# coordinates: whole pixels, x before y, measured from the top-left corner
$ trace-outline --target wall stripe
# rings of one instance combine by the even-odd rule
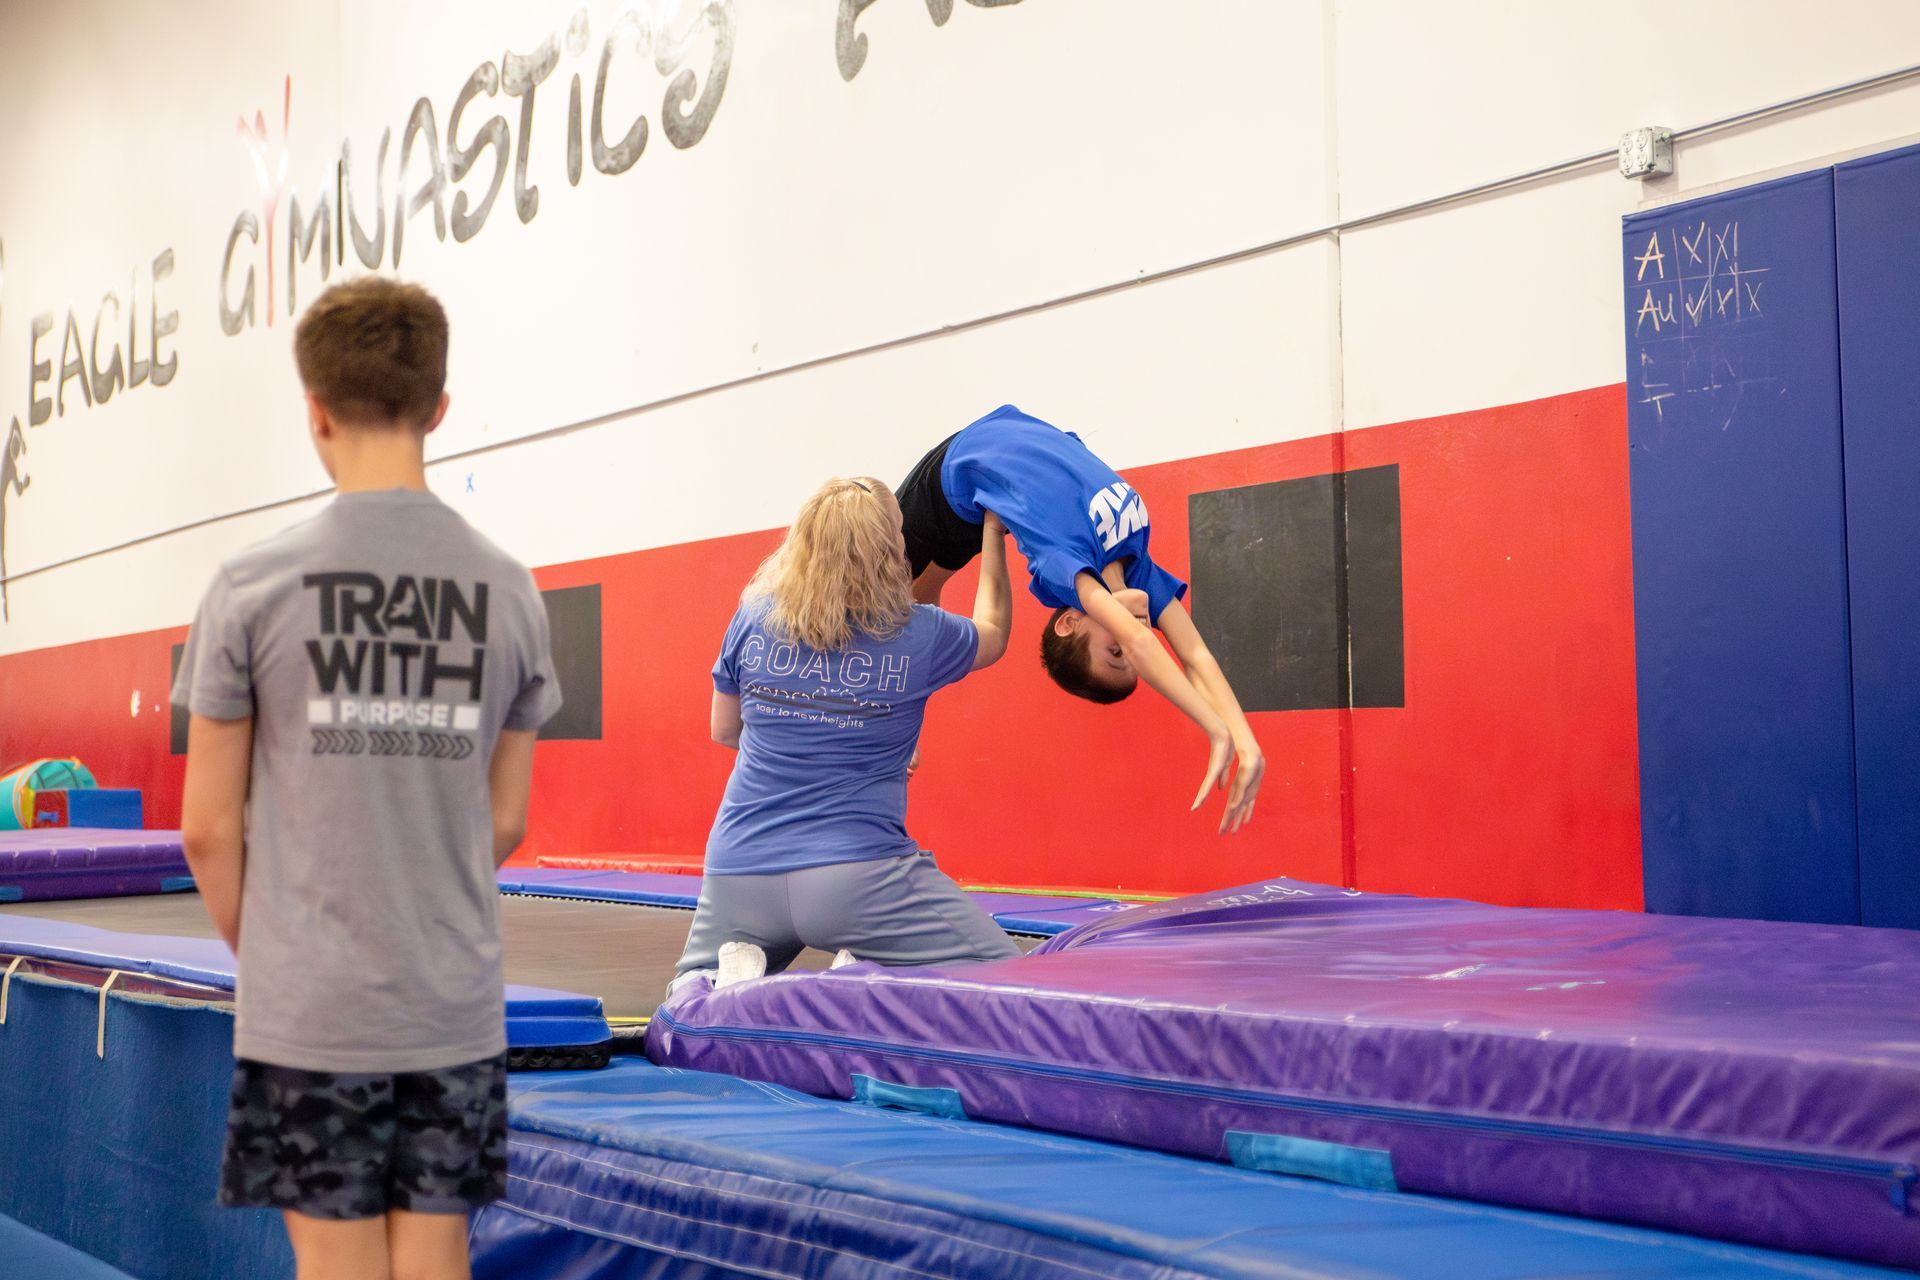
[[[909,825],[950,871],[970,880],[1159,892],[1193,891],[1273,875],[1518,903],[1638,908],[1640,895],[1623,401],[1617,385],[1510,407],[1133,468],[1127,473],[1155,514],[1155,553],[1177,572],[1190,567],[1188,499],[1197,494],[1327,475],[1341,452],[1355,469],[1391,468],[1397,474],[1403,551],[1404,705],[1255,713],[1269,768],[1255,824],[1237,838],[1214,835],[1218,810],[1186,812],[1205,759],[1198,733],[1150,693],[1107,709],[1066,698],[1046,682],[1035,653],[1043,609],[1018,592],[1015,649],[1003,663],[934,700],[924,741],[925,767],[913,785]],[[544,590],[600,587],[605,711],[602,738],[541,743],[528,853],[627,853],[697,864],[732,757],[707,741],[708,669],[739,589],[779,535],[767,531],[547,567],[535,574]],[[110,782],[147,787],[154,822],[177,820],[181,761],[167,754],[167,716],[158,710],[179,628],[0,658],[0,704],[32,710],[0,725],[0,756],[77,753]],[[948,588],[955,602],[971,599],[970,574]],[[146,709],[128,715],[134,687]]]

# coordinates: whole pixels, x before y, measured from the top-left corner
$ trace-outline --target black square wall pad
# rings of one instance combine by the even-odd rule
[[[1386,466],[1195,494],[1190,499],[1192,606],[1195,620],[1247,712],[1404,705],[1400,507],[1398,466]]]
[[[553,658],[565,701],[563,708],[540,732],[542,739],[600,740],[603,736],[601,594],[600,584],[542,592],[549,619]],[[187,752],[189,715],[183,708],[171,707],[170,751],[177,756]],[[170,674],[176,678],[185,646],[173,645],[170,657]]]
[[[171,720],[170,729],[170,751],[172,755],[186,755],[188,744],[190,715],[186,709],[177,705],[170,705]],[[178,673],[184,650],[184,643],[171,646],[169,698],[171,697],[172,681],[177,681]]]
[[[564,706],[540,732],[541,739],[601,740],[603,733],[602,694],[602,588],[597,584],[542,592],[549,618],[554,663],[564,699]]]

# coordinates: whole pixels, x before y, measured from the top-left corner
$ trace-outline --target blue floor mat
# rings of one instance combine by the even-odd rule
[[[509,1198],[480,1215],[474,1226],[475,1280],[505,1280],[537,1258],[546,1274],[577,1280],[631,1280],[676,1257],[703,1277],[830,1277],[845,1280],[994,1276],[1000,1280],[1061,1280],[1210,1277],[1214,1280],[1504,1280],[1538,1276],[1727,1278],[1772,1276],[1822,1280],[1891,1275],[1875,1268],[1776,1253],[1639,1229],[1418,1196],[1360,1191],[1083,1140],[811,1098],[776,1086],[625,1061],[603,1072],[515,1077]]]
[[[11,1218],[0,1215],[0,1277],[16,1277],[25,1280],[136,1280],[123,1271],[29,1228]]]

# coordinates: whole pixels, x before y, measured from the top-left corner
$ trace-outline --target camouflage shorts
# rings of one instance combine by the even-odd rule
[[[506,1164],[506,1073],[505,1056],[421,1073],[379,1074],[314,1072],[239,1060],[233,1080],[220,1194],[224,1206],[289,1209],[320,1219],[353,1219],[380,1216],[391,1210],[459,1214],[504,1196]]]

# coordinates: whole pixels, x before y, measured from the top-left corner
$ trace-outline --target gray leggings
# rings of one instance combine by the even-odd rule
[[[675,975],[717,968],[719,947],[727,941],[751,942],[766,951],[768,973],[783,971],[808,945],[830,953],[845,948],[860,960],[902,966],[993,960],[1020,954],[998,925],[938,868],[930,853],[838,864],[774,874],[705,876],[690,933]]]

